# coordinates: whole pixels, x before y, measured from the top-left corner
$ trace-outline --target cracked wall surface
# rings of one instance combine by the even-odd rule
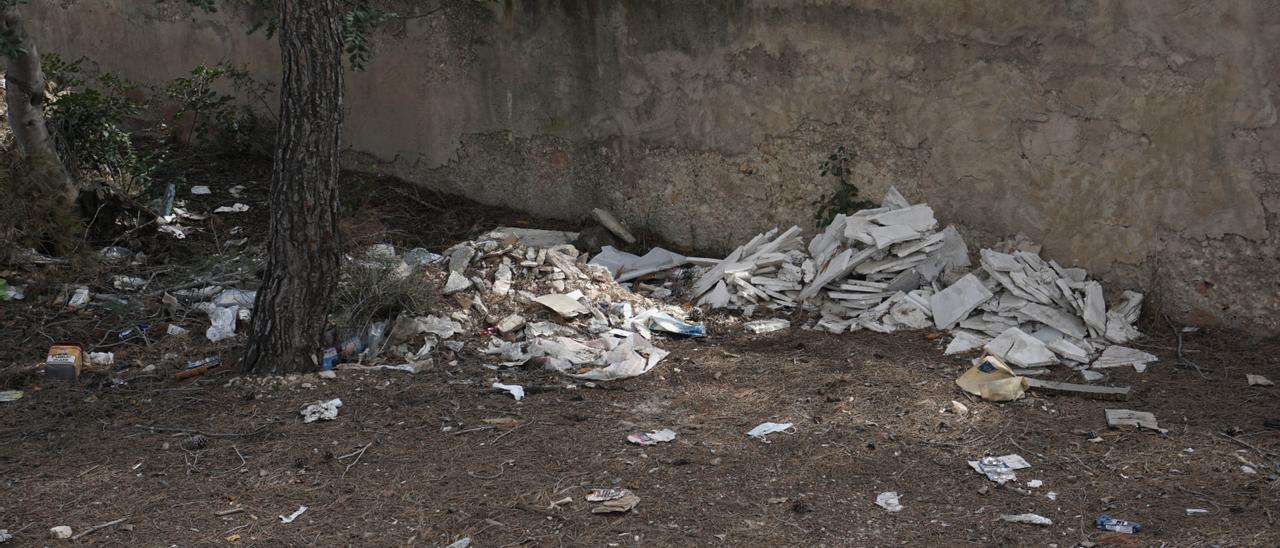
[[[856,149],[856,183],[875,197],[893,183],[911,199],[930,202],[944,221],[959,224],[971,245],[984,245],[1019,231],[1044,244],[1045,256],[1086,267],[1114,292],[1131,287],[1147,290],[1158,307],[1178,320],[1269,335],[1280,334],[1280,142],[1276,105],[1280,74],[1280,1],[925,1],[751,0],[696,2],[673,0],[591,0],[476,2],[452,0],[434,15],[395,22],[378,38],[370,70],[347,78],[347,165],[395,174],[434,188],[550,216],[575,219],[598,205],[687,247],[719,253],[773,225],[810,223],[813,198],[834,184],[816,176],[820,160],[842,143]],[[230,60],[264,79],[276,80],[278,49],[264,37],[243,32],[252,13],[231,8],[212,15],[150,0],[34,4],[36,35],[48,51],[92,57],[108,70],[148,84],[180,76],[196,64]]]

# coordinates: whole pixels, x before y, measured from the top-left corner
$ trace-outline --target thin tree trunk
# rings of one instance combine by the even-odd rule
[[[275,374],[318,369],[322,339],[337,282],[339,262],[337,183],[343,73],[338,0],[283,0],[279,38],[283,63],[280,118],[275,150],[270,199],[271,214],[266,275],[255,304],[249,342],[242,365],[246,371],[261,374]]]
[[[73,239],[78,217],[74,205],[77,194],[75,182],[61,161],[50,137],[44,114],[45,90],[46,84],[38,51],[24,27],[22,18],[16,7],[0,8],[0,32],[4,37],[3,50],[0,55],[5,73],[6,105],[17,150],[25,168],[22,184],[26,187],[8,192],[11,197],[21,196],[29,203],[31,219],[28,229],[55,232],[45,234],[44,238],[54,252],[65,252]]]

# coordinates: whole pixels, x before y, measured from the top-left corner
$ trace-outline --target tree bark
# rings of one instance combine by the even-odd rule
[[[243,370],[263,375],[318,370],[323,335],[332,303],[339,270],[338,213],[339,136],[342,118],[342,93],[343,77],[340,14],[337,0],[283,0],[281,10],[280,42],[283,62],[280,121],[275,148],[270,197],[271,218],[265,279],[255,302],[248,346],[242,364]]]
[[[4,52],[1,56],[5,73],[6,105],[19,158],[24,164],[23,181],[14,183],[26,186],[7,193],[12,197],[21,195],[29,204],[32,221],[28,228],[54,232],[59,234],[45,234],[44,238],[54,252],[65,252],[73,239],[78,217],[74,205],[77,193],[75,182],[60,159],[49,134],[44,113],[46,83],[37,48],[26,31],[17,7],[0,8],[0,33],[5,36]],[[34,222],[37,218],[46,218],[41,222]]]

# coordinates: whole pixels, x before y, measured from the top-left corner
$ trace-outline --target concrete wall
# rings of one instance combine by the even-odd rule
[[[368,72],[348,77],[346,138],[351,149],[347,164],[396,174],[432,187],[555,217],[578,218],[595,205],[610,208],[630,222],[692,247],[719,252],[770,226],[810,222],[812,199],[833,184],[815,175],[821,158],[842,143],[857,149],[857,182],[876,199],[892,183],[913,200],[926,200],[978,246],[1019,231],[1044,244],[1045,255],[1084,266],[1108,282],[1109,291],[1141,286],[1174,318],[1202,325],[1224,325],[1266,335],[1280,334],[1280,139],[1276,106],[1280,84],[1280,2],[1273,0],[1189,1],[616,0],[504,1],[445,0],[446,10],[394,23],[386,30]],[[270,41],[243,33],[249,14],[232,8],[211,16],[152,0],[61,1],[24,8],[37,14],[36,33],[48,50],[93,57],[108,69],[145,83],[167,80],[198,64],[229,60],[273,80],[279,53]]]

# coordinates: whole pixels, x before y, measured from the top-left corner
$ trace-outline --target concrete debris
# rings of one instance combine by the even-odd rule
[[[985,345],[984,349],[1008,363],[1023,367],[1043,367],[1059,363],[1055,354],[1041,341],[1016,327],[1011,327]]]
[[[1042,526],[1051,526],[1053,523],[1051,519],[1034,513],[1026,513],[1015,515],[1002,515],[1000,519],[1007,522],[1028,524]]]
[[[1246,374],[1246,380],[1249,386],[1273,386],[1273,382],[1261,375],[1250,374]]]
[[[1159,427],[1154,414],[1147,412],[1118,409],[1105,409],[1104,411],[1107,423],[1109,427],[1114,428],[1121,426],[1133,426],[1157,431],[1163,433],[1168,431]]]
[[[820,317],[811,327],[835,333],[865,329],[881,332],[930,327],[952,331],[955,336],[945,353],[956,354],[983,348],[1020,367],[1040,367],[1061,363],[1090,364],[1107,347],[1136,339],[1140,334],[1134,327],[1143,299],[1141,294],[1126,290],[1122,302],[1108,310],[1100,283],[1090,280],[1084,269],[1064,267],[1039,255],[1041,248],[1022,235],[980,252],[980,267],[969,272],[968,248],[954,226],[940,229],[932,208],[924,204],[911,204],[895,189],[889,189],[880,207],[838,216],[802,248],[796,245],[797,228],[779,234],[776,229],[760,234],[700,274],[691,291],[699,306],[744,310],[752,306],[816,311]]]
[[[634,244],[636,240],[629,230],[615,217],[607,211],[599,208],[593,208],[591,212],[592,216],[604,227],[627,244]]]
[[[1117,345],[1108,347],[1092,364],[1090,368],[1097,369],[1131,366],[1140,373],[1145,371],[1149,363],[1158,361],[1157,357],[1151,354],[1134,349]]]
[[[1046,392],[1076,395],[1090,399],[1124,401],[1129,399],[1130,387],[1106,387],[1049,381],[1031,378],[1025,378],[1026,387]]]

